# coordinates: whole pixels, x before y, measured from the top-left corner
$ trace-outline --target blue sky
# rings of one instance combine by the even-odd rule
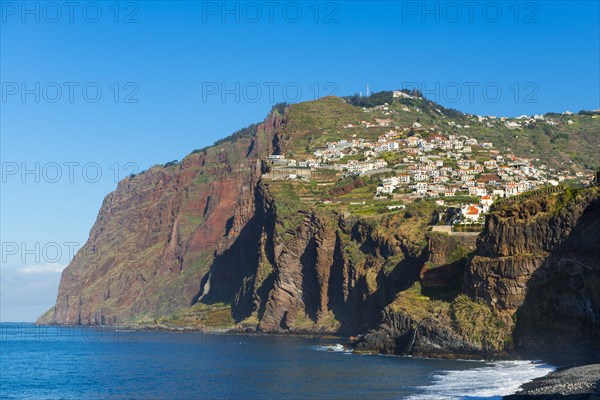
[[[1,1],[0,5],[1,141],[2,178],[1,199],[2,284],[0,320],[7,321],[31,321],[54,303],[61,268],[70,261],[70,249],[84,243],[105,195],[114,189],[119,178],[160,163],[182,158],[191,151],[210,144],[241,127],[262,120],[275,102],[309,100],[328,94],[345,95],[391,89],[417,86],[431,99],[468,113],[512,116],[565,110],[596,109],[600,107],[600,10],[598,1],[478,2],[470,8],[463,2],[273,2],[272,9],[263,2],[121,2],[77,2],[72,10],[59,3]]]

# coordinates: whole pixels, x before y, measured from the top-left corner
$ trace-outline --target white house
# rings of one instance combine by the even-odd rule
[[[490,207],[493,203],[493,199],[492,197],[488,195],[485,195],[480,198],[480,203],[483,207],[484,206]]]
[[[461,213],[467,222],[477,222],[482,214],[482,210],[480,206],[476,205],[467,205],[462,207],[461,208]]]

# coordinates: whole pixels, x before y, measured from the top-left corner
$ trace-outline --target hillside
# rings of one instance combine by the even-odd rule
[[[331,97],[274,109],[262,123],[248,127],[210,147],[194,151],[182,161],[155,167],[120,182],[117,189],[105,198],[87,242],[63,273],[56,304],[37,323],[111,325],[176,329],[237,329],[270,332],[317,332],[353,335],[369,333],[356,339],[355,346],[361,350],[446,356],[502,353],[513,348],[513,332],[519,332],[519,344],[528,345],[532,327],[510,321],[526,294],[520,294],[515,307],[502,308],[495,299],[503,291],[493,286],[487,269],[502,273],[496,258],[514,256],[489,249],[498,233],[493,223],[507,211],[491,211],[475,249],[475,233],[449,234],[430,231],[432,226],[456,220],[464,230],[476,230],[490,206],[483,203],[495,189],[518,194],[539,187],[555,187],[549,198],[558,198],[562,208],[574,207],[596,218],[595,212],[583,211],[597,203],[598,189],[586,189],[568,198],[560,196],[558,180],[584,186],[590,183],[596,167],[600,138],[598,113],[547,115],[529,119],[505,120],[472,116],[445,109],[414,94],[385,92],[370,99]],[[482,200],[479,220],[459,217],[461,207]],[[540,230],[544,232],[563,226],[568,214],[560,213]],[[516,219],[509,223],[515,234],[502,240],[503,245],[521,237]],[[542,270],[543,259],[556,249],[542,246],[543,256],[529,269]],[[522,315],[544,307],[546,303],[527,302]],[[566,231],[554,244],[570,239]],[[578,227],[578,215],[567,223]],[[536,218],[544,209],[522,218]],[[597,233],[597,223],[585,228]],[[585,337],[597,341],[597,331]]]
[[[381,135],[393,130],[408,134],[430,132],[469,136],[481,142],[492,142],[496,148],[547,166],[567,175],[597,169],[600,162],[597,155],[600,149],[600,112],[562,113],[549,113],[537,116],[510,118],[498,116],[477,116],[446,109],[442,106],[420,97],[393,97],[392,92],[381,92],[385,95],[372,95],[376,100],[369,102],[331,97],[290,106],[287,111],[290,121],[285,131],[288,142],[285,150],[296,158],[309,157],[316,148],[341,139],[351,140],[354,134],[361,138],[374,141]],[[370,108],[360,107],[366,102]],[[421,127],[412,127],[417,122]]]

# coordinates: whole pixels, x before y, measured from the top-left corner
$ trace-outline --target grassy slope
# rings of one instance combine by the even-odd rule
[[[594,170],[600,166],[600,115],[575,115],[547,114],[546,117],[556,122],[555,126],[540,122],[531,127],[520,129],[510,129],[498,120],[490,127],[486,126],[486,121],[478,122],[476,117],[467,115],[448,117],[437,110],[442,107],[428,101],[416,99],[394,99],[388,106],[388,110],[376,109],[364,109],[352,105],[337,97],[327,97],[316,101],[297,104],[289,106],[286,112],[288,122],[285,127],[284,146],[286,152],[297,158],[311,155],[316,148],[325,146],[327,142],[343,139],[351,140],[354,136],[376,142],[377,137],[395,127],[408,127],[418,121],[425,129],[433,128],[437,132],[469,136],[477,139],[481,142],[491,141],[496,149],[501,149],[507,153],[511,152],[518,156],[531,158],[558,170],[571,168],[577,171]],[[378,119],[392,119],[391,126],[366,128],[359,122],[366,121],[375,125]],[[468,125],[470,128],[459,128],[450,124],[452,122],[459,125]],[[357,126],[352,128],[344,128],[348,123]]]

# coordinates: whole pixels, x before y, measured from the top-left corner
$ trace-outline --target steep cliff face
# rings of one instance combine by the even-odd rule
[[[439,236],[429,237],[428,259],[417,283],[408,290],[399,293],[395,300],[383,310],[380,326],[354,339],[354,347],[360,351],[373,351],[395,354],[410,354],[443,357],[477,357],[483,355],[498,355],[513,350],[550,350],[597,349],[600,344],[600,219],[600,189],[592,188],[576,192],[570,191],[537,196],[525,201],[512,202],[488,216],[484,230],[478,239],[476,252],[463,270],[450,254],[457,244],[450,245]],[[456,277],[464,270],[464,280]],[[462,288],[453,292],[458,281]],[[436,263],[438,268],[430,268],[429,263]]]
[[[442,306],[436,311],[436,315],[428,315],[424,318],[417,316],[418,312],[399,310],[389,307],[384,310],[382,321],[378,328],[355,338],[353,344],[356,351],[361,352],[375,352],[385,354],[408,355],[449,358],[463,358],[467,359],[480,356],[488,350],[482,344],[463,335],[454,328],[455,323],[449,311]],[[426,313],[427,305],[423,304]]]
[[[477,252],[467,271],[465,288],[472,297],[483,300],[508,319],[516,321],[514,340],[517,348],[538,349],[583,347],[600,344],[600,190],[594,188],[574,193],[570,191],[532,198],[523,202],[515,202],[492,214],[488,218],[484,232],[480,235]]]
[[[261,175],[261,158],[270,153],[272,133],[279,128],[281,117],[274,112],[259,128],[255,135],[193,153],[178,164],[166,167],[158,166],[120,182],[116,190],[105,198],[87,242],[64,271],[61,279],[57,301],[53,311],[38,322],[64,324],[116,324],[142,315],[164,315],[195,303],[201,290],[200,283],[215,258],[231,247],[254,214],[254,190]]]
[[[231,303],[234,319],[241,324],[261,331],[355,333],[367,328],[380,320],[382,308],[389,304],[397,292],[406,289],[418,276],[423,248],[400,234],[388,234],[401,220],[368,221],[344,217],[332,211],[324,211],[309,207],[297,208],[297,204],[288,203],[284,197],[265,182],[261,182],[256,191],[256,210],[254,224],[247,224],[247,240],[240,236],[241,246],[238,250],[237,243],[224,255],[228,262],[214,262],[206,285],[207,289],[200,297],[204,303]],[[251,253],[239,258],[245,268],[232,274],[232,259],[238,258],[236,254],[249,249]]]
[[[366,219],[340,215],[334,210],[323,210],[288,197],[283,187],[261,180],[267,155],[281,150],[288,127],[280,114],[272,113],[254,135],[238,137],[226,143],[194,153],[176,165],[153,168],[136,176],[123,180],[115,191],[106,197],[87,243],[64,271],[55,308],[37,322],[59,324],[112,324],[151,323],[201,303],[220,310],[226,305],[236,326],[268,331],[357,333],[374,325],[381,319],[381,310],[417,279],[423,263],[424,236],[403,232],[403,223],[424,231],[430,216],[388,216]],[[195,316],[186,314],[185,323],[202,325],[205,321],[194,321]],[[201,305],[200,315],[207,309]]]
[[[283,116],[275,110],[257,129],[247,129],[209,148],[197,151],[175,165],[156,167],[123,181],[104,201],[87,243],[63,272],[55,308],[37,322],[59,324],[123,324],[137,326],[217,327],[275,332],[321,332],[356,335],[352,342],[357,350],[445,357],[475,357],[506,352],[516,346],[528,348],[549,346],[564,338],[597,345],[600,338],[600,210],[598,189],[541,196],[509,204],[489,216],[473,254],[473,236],[427,232],[437,209],[433,202],[415,201],[402,210],[362,207],[358,213],[343,212],[331,202],[315,199],[326,191],[329,199],[351,197],[366,186],[370,178],[321,182],[316,175],[310,182],[267,179],[267,155],[301,151],[313,142],[328,140],[328,129],[344,129],[342,116],[365,118],[362,111],[336,98],[295,106]]]
[[[367,333],[353,338],[352,344],[357,351],[374,352],[390,354],[451,358],[470,358],[502,353],[507,350],[506,337],[510,333],[509,328],[491,308],[481,302],[473,301],[462,293],[465,270],[471,252],[454,237],[443,234],[429,234],[424,260],[420,273],[407,290],[400,291],[389,305],[383,308],[381,324]]]

